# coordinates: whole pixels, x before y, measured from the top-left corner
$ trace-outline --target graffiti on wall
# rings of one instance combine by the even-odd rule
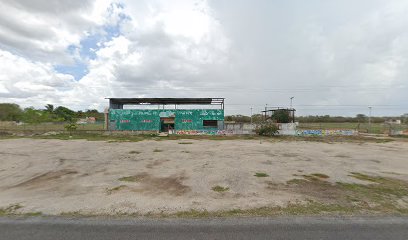
[[[296,135],[303,136],[349,136],[357,134],[357,132],[356,130],[344,129],[337,129],[335,130],[296,130]]]
[[[213,110],[209,111],[204,109],[203,111],[202,109],[200,115],[203,116],[209,116],[207,115],[215,116],[219,116],[223,115],[223,111],[221,110]]]
[[[175,117],[175,112],[173,111],[161,111],[159,114],[159,116],[163,118],[170,117]]]
[[[186,111],[181,111],[177,113],[180,115],[193,115],[193,111],[184,110]]]
[[[114,122],[110,122],[109,129],[112,130],[151,131],[160,130],[160,118],[175,118],[175,129],[183,129],[208,130],[203,125],[203,120],[211,120],[224,121],[224,111],[221,109],[192,109],[188,110],[184,109],[133,109],[109,109],[109,119]],[[129,122],[121,122],[121,120],[131,121]]]
[[[175,134],[180,135],[223,135],[232,134],[232,131],[228,130],[179,130],[175,132],[177,133]]]
[[[390,135],[404,135],[408,136],[408,130],[391,130]]]

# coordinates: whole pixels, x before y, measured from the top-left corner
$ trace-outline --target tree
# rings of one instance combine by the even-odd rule
[[[49,113],[45,111],[34,109],[34,107],[28,107],[30,108],[25,108],[24,111],[22,118],[23,121],[27,123],[35,123],[35,124],[43,122],[49,122],[51,118]]]
[[[70,136],[72,136],[72,132],[76,130],[77,129],[77,125],[74,123],[70,123],[64,126],[64,127],[68,132],[69,130]]]
[[[76,113],[72,110],[68,108],[62,106],[58,106],[54,111],[54,114],[59,118],[60,118],[64,121],[70,121],[70,122],[74,120],[76,116]]]
[[[98,114],[99,113],[98,110],[94,109],[89,109],[85,112],[91,114]]]
[[[47,104],[45,107],[46,110],[44,110],[50,113],[53,113],[54,111],[54,106],[51,104]]]
[[[0,121],[20,121],[22,117],[23,112],[19,105],[10,103],[0,103]]]
[[[404,124],[408,124],[408,113],[406,113],[401,116],[402,121]]]
[[[271,118],[279,123],[289,123],[291,121],[289,113],[289,111],[285,109],[277,109],[273,114]]]
[[[367,118],[366,115],[362,114],[357,114],[356,117],[357,121],[360,122],[365,122],[366,118]]]
[[[255,123],[260,123],[264,120],[264,116],[261,114],[256,114],[252,115],[252,122]]]
[[[279,133],[278,130],[278,126],[277,128],[276,124],[270,122],[266,122],[256,127],[255,131],[258,135],[265,136],[273,136]]]
[[[235,115],[225,116],[225,121],[234,121],[238,123],[243,123],[250,122],[250,117],[248,116],[246,116],[238,114],[239,115]]]
[[[85,113],[85,116],[88,117],[95,117],[97,119],[104,119],[104,114],[95,109],[89,109],[91,110],[87,110]]]

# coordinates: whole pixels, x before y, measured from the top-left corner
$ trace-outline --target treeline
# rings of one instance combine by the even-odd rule
[[[342,123],[346,122],[361,123],[368,123],[368,116],[363,114],[359,114],[354,117],[332,116],[328,115],[318,116],[319,115],[313,116],[301,116],[295,117],[295,122],[306,123],[318,123],[327,122]],[[400,120],[404,123],[408,124],[408,113],[398,117],[371,117],[371,123],[384,123],[385,121],[393,119]],[[231,121],[243,123],[250,123],[251,117],[243,115],[229,115],[225,117],[225,121]],[[260,114],[256,114],[252,116],[252,122],[254,123],[258,123],[263,121],[263,116]]]
[[[43,109],[36,109],[32,107],[22,109],[18,104],[8,103],[0,103],[0,121],[12,121],[30,123],[53,122],[73,122],[79,119],[89,117],[94,117],[98,121],[104,121],[104,114],[95,109],[83,111],[75,111],[63,106],[54,107],[54,105],[50,104],[45,105]],[[368,122],[368,116],[362,114],[358,114],[354,117],[332,116],[328,115],[318,116],[320,115],[312,116],[301,116],[295,117],[295,121],[303,123],[326,122],[333,122],[338,123],[347,122],[364,123]],[[391,119],[397,119],[402,121],[403,123],[408,124],[408,113],[398,117],[371,117],[371,123],[382,123]],[[251,123],[251,117],[243,115],[229,115],[225,117],[225,121],[244,123]],[[263,121],[263,116],[260,114],[254,114],[252,117],[252,123],[259,123]],[[277,122],[286,122],[281,120],[280,120]]]
[[[230,122],[246,123],[250,123],[251,122],[251,118],[250,116],[240,115],[228,115],[230,116],[225,116],[224,120]],[[263,121],[263,116],[260,114],[256,114],[252,116],[252,122],[255,123],[259,123]]]
[[[8,103],[0,103],[0,121],[12,121],[30,123],[53,122],[73,122],[79,119],[87,117],[94,117],[98,120],[103,121],[104,119],[103,113],[99,112],[95,109],[84,111],[75,111],[63,106],[54,107],[54,105],[50,104],[45,105],[43,109],[35,109],[34,107],[30,107],[22,109],[18,104]]]
[[[319,122],[320,123],[324,122],[341,123],[345,122],[360,123],[366,123],[369,121],[369,117],[363,114],[358,114],[354,117],[334,116],[327,115],[319,116],[318,115],[314,116],[300,116],[296,118],[296,121],[300,122],[309,123]],[[381,117],[375,116],[377,117],[371,117],[371,122],[374,123],[383,123],[388,120],[394,119],[395,120],[400,120],[405,123],[407,123],[407,116],[393,117]]]

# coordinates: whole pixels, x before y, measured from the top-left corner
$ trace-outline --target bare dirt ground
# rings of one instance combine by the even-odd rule
[[[13,205],[17,213],[39,212],[52,215],[76,213],[87,214],[128,214],[171,213],[194,210],[215,211],[237,209],[250,209],[264,207],[284,207],[292,203],[301,203],[315,201],[337,204],[336,200],[343,201],[355,201],[359,204],[380,204],[371,199],[396,203],[398,209],[408,209],[407,183],[408,179],[408,142],[397,141],[385,143],[327,143],[302,141],[216,140],[178,140],[122,142],[89,141],[81,140],[10,139],[0,141],[0,208],[6,209]],[[380,199],[375,195],[370,199],[366,199],[370,194],[381,194],[375,185],[392,187],[397,186],[397,191],[393,192],[385,188],[387,196]],[[362,192],[357,193],[355,187],[360,187]]]

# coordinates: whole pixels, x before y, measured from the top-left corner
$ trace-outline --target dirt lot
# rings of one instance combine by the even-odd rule
[[[5,213],[80,214],[169,214],[192,210],[213,212],[220,211],[237,211],[241,213],[249,209],[280,209],[297,204],[301,205],[315,203],[331,206],[340,211],[352,209],[404,213],[408,210],[408,142],[396,141],[385,143],[327,143],[302,141],[216,140],[177,140],[126,142],[89,141],[81,140],[24,139],[0,140],[0,208]]]

